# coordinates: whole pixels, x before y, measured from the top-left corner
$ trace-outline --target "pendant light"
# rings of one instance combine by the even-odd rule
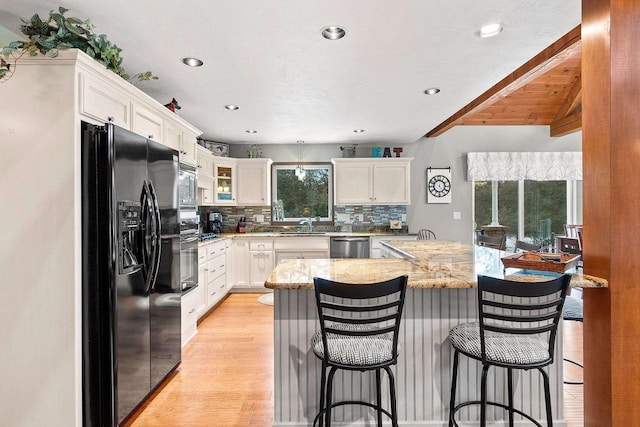
[[[295,174],[299,181],[303,181],[306,175],[306,171],[304,169],[302,164],[303,160],[302,151],[302,144],[305,142],[300,140],[297,143],[299,147],[298,156],[298,164],[296,168],[295,169]]]

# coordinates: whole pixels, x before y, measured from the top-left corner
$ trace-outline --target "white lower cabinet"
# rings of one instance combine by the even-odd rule
[[[271,273],[274,267],[273,246],[273,241],[269,239],[250,240],[250,286],[253,288],[264,288],[264,283]]]
[[[324,236],[302,237],[294,237],[277,238],[274,243],[275,265],[279,264],[282,259],[324,259],[329,258],[330,249],[329,238]]]
[[[238,237],[233,239],[233,256],[231,261],[233,270],[233,289],[237,292],[243,292],[264,289],[264,283],[274,268],[273,238],[250,238]]]
[[[232,241],[229,239],[224,239],[200,245],[198,249],[198,287],[186,295],[194,294],[196,301],[196,320],[200,318],[204,315],[216,304],[221,301],[228,292],[229,288],[227,281],[227,275],[232,273],[227,268],[227,254],[226,247]]]
[[[206,265],[207,275],[207,287],[206,304],[208,310],[223,298],[226,293],[226,278],[225,255],[223,252],[215,255],[212,259],[208,260]],[[220,246],[224,249],[224,243]]]
[[[200,287],[198,287],[182,296],[181,307],[181,342],[183,347],[197,332],[197,328],[196,326],[198,317],[197,306],[199,303],[199,298],[195,291]]]
[[[244,238],[234,238],[232,246],[232,267],[233,275],[232,279],[233,283],[233,288],[237,290],[249,287],[250,283],[249,272],[250,259],[249,246],[249,240]]]
[[[232,250],[233,246],[232,239],[224,239],[225,247],[225,254],[226,272],[225,276],[226,280],[226,288],[229,292],[233,286],[233,254]]]

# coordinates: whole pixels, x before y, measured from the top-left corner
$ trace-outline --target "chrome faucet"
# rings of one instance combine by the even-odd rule
[[[308,227],[308,232],[313,232],[312,220],[309,218],[305,219],[304,219],[299,222],[300,225],[305,225],[305,223]]]

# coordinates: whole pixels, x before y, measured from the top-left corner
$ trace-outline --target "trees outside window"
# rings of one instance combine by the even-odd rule
[[[492,181],[474,181],[474,209],[476,228],[488,225],[500,225],[509,227],[507,234],[507,249],[513,248],[517,239],[539,244],[544,248],[548,248],[554,244],[552,236],[563,234],[564,230],[563,226],[567,223],[581,223],[581,181],[543,181],[522,180],[518,181],[497,181],[497,187],[498,197],[497,216],[499,224],[492,223],[493,214],[492,195]]]
[[[331,164],[319,164],[303,163],[304,174],[302,180],[296,172],[297,164],[276,164],[272,164],[272,198],[273,202],[272,211],[272,221],[285,222],[298,222],[302,219],[310,218],[317,222],[330,224],[333,220],[332,169]]]

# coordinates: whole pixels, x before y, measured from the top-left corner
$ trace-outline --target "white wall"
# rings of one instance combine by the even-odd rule
[[[439,239],[459,241],[471,243],[473,239],[472,183],[466,180],[467,171],[466,156],[467,152],[500,151],[582,151],[581,132],[574,133],[563,137],[550,138],[548,126],[458,126],[435,138],[422,138],[411,144],[389,144],[390,147],[403,146],[402,157],[414,157],[411,169],[411,205],[407,207],[407,221],[410,232],[416,232],[421,228],[428,228],[434,231]],[[426,167],[448,167],[452,166],[452,204],[426,204]],[[304,161],[328,161],[332,158],[343,157],[339,144],[304,144],[302,150]],[[263,157],[271,158],[275,162],[294,162],[298,160],[299,145],[295,144],[263,145]],[[371,157],[371,146],[380,146],[380,144],[357,144],[356,157]],[[231,157],[247,157],[247,145],[232,145],[230,151]],[[460,212],[461,220],[453,220],[453,212]]]

